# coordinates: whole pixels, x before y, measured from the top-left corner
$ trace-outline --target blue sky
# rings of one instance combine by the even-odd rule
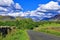
[[[33,19],[37,19],[35,18],[41,19],[46,18],[50,18],[58,14],[60,14],[60,7],[59,3],[60,5],[60,0],[0,0],[0,15],[7,16],[5,15],[14,16],[18,16],[27,17],[31,17]],[[33,16],[34,16],[34,17],[33,18]]]
[[[35,10],[37,8],[39,4],[45,4],[51,1],[52,1],[52,0],[14,0],[14,2],[18,3],[22,6],[23,10],[24,11],[28,11]],[[54,1],[55,1],[57,0],[53,0]]]

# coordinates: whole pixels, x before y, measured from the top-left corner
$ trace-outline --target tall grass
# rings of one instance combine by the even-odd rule
[[[38,27],[34,29],[35,31],[47,33],[55,35],[60,36],[60,21],[58,22],[42,22],[44,23],[40,22],[40,23],[39,27]]]
[[[0,36],[0,40],[29,40],[29,37],[26,31],[27,30],[22,30],[16,29],[18,30],[14,30],[10,33],[6,35],[7,36],[3,38],[1,37]]]

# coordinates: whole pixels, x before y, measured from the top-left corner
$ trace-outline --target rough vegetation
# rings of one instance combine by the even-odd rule
[[[4,21],[0,20],[0,26],[11,26],[9,27],[14,26],[20,29],[33,29],[34,26],[35,28],[38,24],[31,19],[22,19],[20,20],[16,20],[12,21],[14,20]]]
[[[16,20],[3,20],[5,21],[1,20],[0,21],[0,26],[8,26],[12,27],[13,26],[17,28],[14,30],[12,30],[12,32],[7,34],[6,37],[2,37],[0,34],[0,40],[29,40],[29,37],[26,31],[26,30],[33,29],[36,31],[41,32],[48,33],[56,35],[59,35],[60,37],[60,21],[42,21],[36,22],[29,18],[20,18],[22,19],[17,18]]]
[[[37,23],[31,20],[33,19],[22,19],[24,20],[20,19],[15,19],[17,20],[3,20],[5,21],[1,20],[0,21],[0,29],[2,25],[3,26],[9,26],[11,29],[11,27],[15,27],[17,29],[12,29],[11,33],[9,32],[4,38],[1,34],[0,36],[0,40],[29,40],[29,37],[26,31],[28,29],[32,29],[37,26],[36,25],[35,23]]]
[[[41,21],[39,27],[38,27],[34,29],[35,31],[47,33],[55,35],[60,36],[60,21]]]
[[[0,36],[0,40],[29,40],[29,37],[27,33],[26,34],[26,30],[14,29],[16,30],[14,30],[10,33],[5,36],[7,37],[4,37]]]

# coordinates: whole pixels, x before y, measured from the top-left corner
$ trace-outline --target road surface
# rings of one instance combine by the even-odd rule
[[[39,32],[31,31],[33,30],[29,30],[27,31],[29,36],[30,36],[30,40],[60,40],[60,37],[58,37],[51,35]]]

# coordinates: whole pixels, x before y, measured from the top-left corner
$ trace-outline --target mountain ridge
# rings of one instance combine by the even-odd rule
[[[35,21],[46,20],[48,21],[57,20],[55,21],[60,20],[60,14],[58,14],[54,16],[49,18],[47,17],[39,18],[41,17],[35,16],[22,16],[24,17],[18,16],[19,19],[20,17],[23,18],[30,18]],[[2,19],[3,20],[14,19],[18,18],[16,17],[7,15],[4,16],[0,15],[0,21]]]

